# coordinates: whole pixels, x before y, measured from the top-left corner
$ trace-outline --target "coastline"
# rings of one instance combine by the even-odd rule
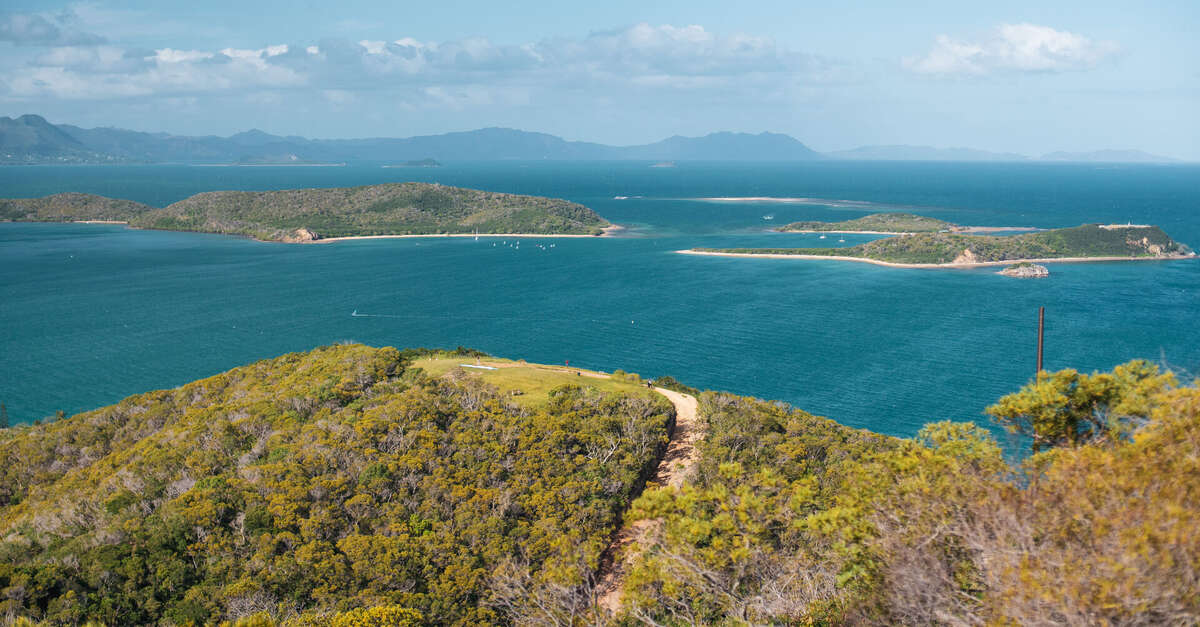
[[[1008,226],[998,227],[976,226],[962,226],[946,231],[919,231],[895,232],[864,230],[828,230],[772,229],[771,232],[784,233],[801,233],[808,234],[817,233],[840,234],[864,234],[901,236],[943,232],[952,234],[1002,232],[1031,232],[1043,230],[1037,227],[1022,227]]]
[[[549,234],[527,233],[477,233],[424,234],[382,235],[332,237],[298,242],[283,242],[276,240],[257,240],[266,242],[281,243],[322,244],[343,241],[381,239],[428,238],[443,238],[484,237],[495,238],[499,237],[514,238],[593,238],[614,237],[614,233],[623,230],[623,226],[615,224],[604,228],[600,235],[586,234]]]
[[[116,220],[76,220],[71,223],[80,224],[121,224],[128,225],[128,221]]]
[[[889,262],[866,258],[846,256],[764,253],[735,253],[708,251],[700,251],[688,249],[674,251],[679,254],[729,257],[787,259],[829,260],[857,262],[896,268],[941,269],[966,269],[982,267],[1005,266],[1023,262],[1034,263],[1072,263],[1134,261],[1164,261],[1184,259],[1196,259],[1196,255],[1161,257],[1076,257],[1017,259],[1002,261],[987,261],[967,263],[907,263]]]

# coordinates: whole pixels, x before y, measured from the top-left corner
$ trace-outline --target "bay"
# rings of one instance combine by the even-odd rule
[[[1183,373],[1200,373],[1200,262],[1193,260],[1051,265],[1051,278],[1027,282],[999,276],[993,270],[911,270],[833,261],[709,258],[674,254],[695,246],[844,245],[812,235],[770,233],[768,227],[800,219],[842,220],[881,210],[906,210],[966,224],[1056,227],[1091,222],[1155,223],[1184,244],[1200,245],[1200,167],[1191,165],[872,163],[680,163],[676,168],[650,168],[646,163],[456,163],[435,169],[383,168],[373,164],[326,167],[57,166],[0,168],[0,198],[82,190],[162,206],[200,191],[360,185],[391,181],[420,180],[496,191],[554,196],[580,202],[629,229],[618,238],[504,240],[495,238],[363,240],[311,246],[273,244],[213,235],[140,231],[112,225],[0,224],[0,398],[14,422],[92,409],[142,391],[177,385],[251,361],[338,341],[399,346],[469,346],[510,358],[675,377],[691,385],[777,399],[850,425],[896,435],[911,435],[926,422],[948,419],[985,421],[983,407],[1029,380],[1034,367],[1037,307],[1047,307],[1046,368],[1104,369],[1136,357],[1158,360]],[[710,202],[709,197],[808,198],[806,202]],[[846,246],[869,238],[847,235]]]

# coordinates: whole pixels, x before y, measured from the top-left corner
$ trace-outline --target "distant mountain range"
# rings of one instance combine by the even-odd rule
[[[860,160],[911,161],[915,160],[928,161],[1025,161],[1030,157],[1014,153],[999,153],[966,148],[937,148],[925,146],[893,145],[884,146],[865,146],[854,149],[824,153],[830,158],[848,160]]]
[[[824,159],[971,161],[1021,161],[1029,158],[1011,153],[995,153],[962,148],[943,149],[917,146],[870,146],[821,154],[788,135],[764,132],[759,134],[719,132],[699,137],[674,136],[648,145],[618,146],[565,140],[554,135],[503,128],[490,128],[417,137],[321,140],[294,136],[276,136],[256,129],[229,136],[186,136],[108,128],[87,129],[67,124],[54,125],[40,116],[28,114],[16,118],[0,117],[0,164],[91,163],[196,163],[219,164],[308,164],[370,161],[400,163],[428,158],[443,161],[494,160],[794,161]],[[1170,162],[1175,160],[1132,150],[1088,153],[1051,153],[1042,159],[1080,161]]]

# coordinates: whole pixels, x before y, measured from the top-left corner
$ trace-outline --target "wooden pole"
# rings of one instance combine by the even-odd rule
[[[1043,369],[1043,353],[1044,331],[1044,307],[1039,307],[1038,332],[1037,357],[1036,373],[1039,377]]]

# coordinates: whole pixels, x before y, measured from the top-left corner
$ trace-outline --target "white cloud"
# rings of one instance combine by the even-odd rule
[[[168,48],[155,50],[155,55],[149,58],[161,63],[187,63],[214,58],[214,53],[192,50],[180,50]]]
[[[938,37],[932,50],[923,56],[904,58],[903,63],[906,68],[917,73],[950,76],[955,75],[980,76],[999,71],[1032,72],[1058,72],[1091,69],[1118,50],[1116,44],[1109,42],[1096,42],[1082,35],[1035,24],[1000,24],[989,37],[981,41],[960,41],[943,34]]]
[[[434,106],[468,107],[528,101],[536,90],[568,89],[613,92],[625,87],[642,90],[724,90],[742,93],[755,88],[765,95],[804,83],[815,84],[827,81],[835,65],[818,57],[784,49],[770,39],[741,34],[721,36],[699,26],[643,25],[593,33],[581,38],[558,38],[517,45],[500,45],[482,37],[437,43],[404,37],[388,41],[376,40],[350,41],[335,39],[289,45],[279,44],[253,49],[196,50],[166,47],[139,53],[114,46],[95,46],[91,52],[63,45],[24,65],[11,64],[7,97],[31,98],[98,99],[153,95],[177,97],[210,93],[298,88],[307,89],[331,102],[349,103],[353,94],[393,89]]]

